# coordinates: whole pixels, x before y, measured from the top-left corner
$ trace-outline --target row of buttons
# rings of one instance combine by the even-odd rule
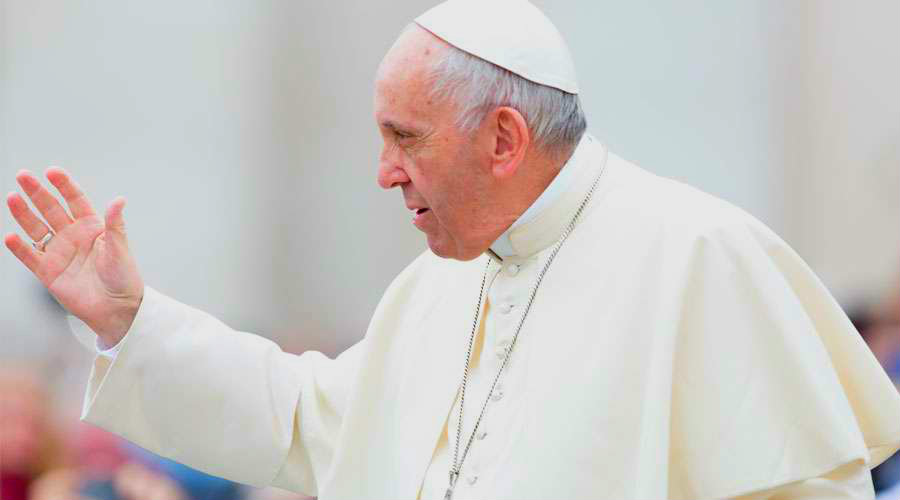
[[[505,340],[497,344],[496,352],[497,358],[504,359],[509,353],[509,348],[510,340]],[[515,308],[515,304],[508,303],[500,306],[499,310],[501,314],[509,314]],[[505,267],[509,275],[515,275],[519,272],[520,266],[516,264],[510,264]]]
[[[478,478],[478,474],[471,474],[467,476],[467,481],[469,485],[473,485],[477,482]],[[477,440],[484,440],[488,435],[487,431],[483,430],[479,430],[476,435]]]
[[[497,345],[496,352],[497,357],[504,360],[509,353],[509,348],[510,340],[504,340]],[[508,274],[514,276],[518,274],[520,267],[518,264],[511,263],[506,266],[506,270]],[[515,308],[515,304],[508,303],[500,306],[499,311],[505,315],[510,313]]]
[[[496,346],[496,356],[500,359],[505,359],[509,352],[510,340],[503,340]],[[515,304],[508,303],[500,306],[499,309],[500,313],[506,315],[512,312],[515,307]],[[516,264],[510,264],[505,268],[510,275],[516,275],[521,267]]]
[[[503,340],[497,344],[496,352],[497,358],[504,359],[509,353],[510,340]],[[495,402],[499,401],[503,398],[504,393],[499,383],[490,396],[491,401]],[[519,264],[509,264],[505,266],[506,273],[512,276],[516,276],[520,270]],[[505,315],[510,313],[515,308],[515,304],[504,304],[499,307],[500,313]],[[471,474],[466,477],[467,484],[474,485],[478,480],[479,476],[476,474]],[[486,430],[479,430],[475,437],[479,440],[484,440],[488,434]]]
[[[509,355],[510,349],[510,340],[505,340],[498,343],[495,352],[496,356],[500,359],[505,359]]]
[[[504,395],[502,387],[499,383],[493,391],[490,396],[491,401],[499,401]],[[469,474],[466,479],[469,485],[474,485],[478,479],[478,474]],[[487,431],[482,429],[477,432],[475,436],[478,440],[484,440],[488,435]]]

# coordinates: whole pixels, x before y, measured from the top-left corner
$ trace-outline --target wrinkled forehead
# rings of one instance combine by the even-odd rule
[[[432,69],[447,48],[445,43],[417,25],[413,24],[406,28],[400,35],[383,59],[376,74],[375,87],[376,112],[388,107],[403,106],[428,106],[431,87],[430,77]]]
[[[448,46],[445,42],[419,26],[415,24],[409,24],[400,34],[382,60],[378,70],[376,79],[401,76],[432,67]]]

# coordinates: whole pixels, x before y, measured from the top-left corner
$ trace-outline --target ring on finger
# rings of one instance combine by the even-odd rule
[[[36,250],[40,252],[44,252],[47,244],[50,242],[55,235],[52,231],[48,231],[43,238],[38,241],[33,242],[32,245]]]

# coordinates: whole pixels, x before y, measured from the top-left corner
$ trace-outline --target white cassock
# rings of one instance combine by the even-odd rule
[[[443,260],[426,251],[398,276],[383,296],[364,339],[333,360],[313,351],[291,356],[263,337],[234,331],[212,317],[148,288],[135,321],[113,358],[98,355],[90,377],[82,417],[153,451],[207,472],[245,483],[277,486],[330,499],[441,498],[446,487],[456,428],[457,396],[480,283],[487,265],[486,299],[473,355],[462,436],[467,439],[541,267],[598,173],[606,166],[592,200],[546,275],[467,458],[453,498],[537,499],[788,498],[872,498],[869,470],[900,448],[900,396],[835,301],[801,259],[763,224],[737,208],[683,184],[651,174],[606,151],[597,140],[585,135],[569,162],[527,218],[518,222],[496,246],[506,255],[502,263],[487,255],[469,262]]]

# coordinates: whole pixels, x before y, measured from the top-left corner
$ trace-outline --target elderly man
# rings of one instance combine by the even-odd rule
[[[853,498],[873,496],[869,469],[900,447],[900,397],[835,302],[798,256],[764,225],[735,207],[676,182],[657,177],[614,155],[587,133],[570,56],[558,32],[536,8],[521,0],[474,3],[452,0],[427,12],[402,33],[378,69],[375,87],[375,117],[384,141],[377,181],[386,189],[399,187],[429,247],[387,289],[364,338],[333,361],[315,352],[289,356],[265,339],[237,331],[144,285],[126,244],[121,198],[111,202],[103,222],[64,170],[48,169],[47,178],[67,201],[71,214],[27,171],[17,178],[46,221],[42,222],[17,194],[7,200],[13,215],[36,245],[34,251],[15,235],[6,236],[6,245],[84,325],[97,334],[102,347],[89,380],[83,417],[154,451],[214,474],[257,485],[270,484],[327,498]]]

